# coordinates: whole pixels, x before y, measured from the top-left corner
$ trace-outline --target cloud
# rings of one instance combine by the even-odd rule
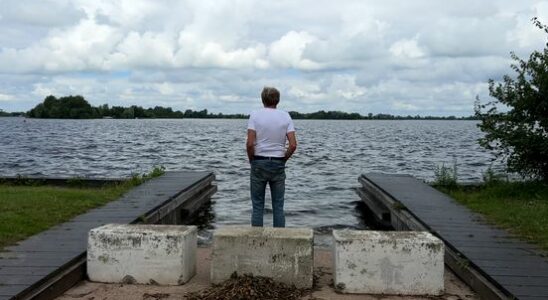
[[[64,0],[43,0],[39,1],[27,0],[2,0],[0,15],[0,24],[5,25],[10,25],[12,24],[48,27],[59,26],[67,26],[75,23],[84,16],[84,12],[73,4],[72,1]]]
[[[121,40],[107,57],[106,64],[106,68],[122,69],[126,66],[130,65],[136,67],[166,67],[173,63],[174,57],[174,48],[175,40],[173,36],[167,33],[159,32],[161,33],[149,32],[149,31],[142,33],[131,31],[127,35],[123,40]]]
[[[412,58],[410,59],[424,57],[426,52],[418,45],[417,38],[413,39],[405,39],[399,40],[392,44],[389,50],[393,55],[399,58]]]
[[[401,101],[395,101],[392,103],[392,107],[397,110],[400,111],[404,111],[415,112],[420,110],[420,108],[418,106],[408,103]]]
[[[316,40],[314,36],[304,31],[298,32],[290,31],[279,39],[271,44],[269,50],[269,57],[275,66],[285,68],[292,68],[308,70],[312,70],[320,68],[319,64],[309,59],[303,57],[303,52],[308,44]]]
[[[26,1],[2,0],[0,10],[0,100],[12,110],[28,110],[47,95],[82,94],[94,104],[141,105],[145,106],[166,105],[179,109],[207,109],[219,112],[246,112],[261,105],[258,96],[262,86],[273,85],[281,88],[283,108],[304,111],[335,109],[362,112],[450,114],[472,114],[474,96],[488,97],[485,83],[489,78],[500,79],[503,74],[511,73],[509,51],[515,51],[521,58],[546,44],[546,35],[531,24],[530,19],[535,16],[548,23],[548,1],[472,0],[440,2],[426,0],[408,1],[372,1],[352,0],[341,2],[311,0],[263,2],[247,0],[203,1],[99,0],[64,0]]]
[[[14,96],[12,95],[0,93],[0,101],[10,101],[14,99]]]

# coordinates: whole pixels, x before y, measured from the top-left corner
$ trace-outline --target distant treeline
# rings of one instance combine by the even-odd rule
[[[51,95],[42,102],[26,113],[26,117],[35,118],[83,119],[102,118],[131,119],[138,118],[220,118],[245,119],[249,115],[241,114],[226,114],[220,113],[216,114],[210,113],[206,109],[198,111],[188,109],[183,112],[178,110],[174,111],[169,107],[156,106],[153,108],[145,108],[133,105],[129,107],[115,106],[110,107],[106,104],[95,107],[91,106],[82,96],[69,96],[57,98]],[[458,117],[452,116],[446,117],[426,116],[396,116],[388,114],[369,114],[366,116],[356,113],[349,113],[337,111],[320,111],[312,113],[301,113],[293,111],[289,112],[293,119],[326,119],[355,120],[364,119],[402,120],[417,119],[448,120],[471,120],[475,117]]]
[[[370,113],[365,116],[358,113],[349,113],[338,111],[322,111],[310,113],[302,113],[291,111],[289,113],[293,119],[319,119],[362,120],[476,120],[475,116],[464,117],[448,116],[421,116],[417,115],[413,116],[410,115],[406,116],[402,116],[387,114],[374,114]]]
[[[20,116],[24,116],[25,114],[26,113],[20,112],[6,112],[1,109],[0,110],[0,117],[9,117]]]
[[[48,118],[71,119],[82,119],[103,118],[107,117],[114,118],[128,119],[141,118],[181,118],[185,115],[179,111],[174,111],[170,108],[166,108],[159,106],[146,109],[139,106],[121,107],[123,106],[114,106],[110,107],[106,104],[96,107],[91,106],[82,96],[69,96],[58,98],[50,95],[44,99],[45,100],[26,113],[27,117],[34,118]]]

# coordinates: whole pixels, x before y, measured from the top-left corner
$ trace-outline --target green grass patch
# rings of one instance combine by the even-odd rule
[[[86,188],[43,186],[30,186],[0,185],[0,248],[18,241],[47,229],[54,225],[67,221],[76,216],[83,213],[92,208],[98,207],[118,198],[133,185],[127,184],[121,184],[96,188]]]
[[[28,181],[23,178],[18,182],[10,184],[0,182],[0,249],[8,245],[45,230],[55,225],[66,221],[93,208],[101,206],[120,197],[131,188],[140,184],[147,180],[164,174],[165,168],[156,166],[151,172],[140,175],[135,175],[127,181],[120,184],[114,184],[96,188],[83,186],[79,186],[79,180],[70,181],[71,186],[64,187],[44,185],[37,181]]]
[[[497,226],[508,230],[528,241],[535,243],[545,250],[548,250],[548,184],[537,182],[517,182],[495,181],[484,185],[476,187],[459,186],[451,188],[437,187],[441,190],[472,210],[485,216],[487,220]]]

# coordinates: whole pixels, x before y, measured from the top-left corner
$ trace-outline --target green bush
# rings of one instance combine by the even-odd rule
[[[491,185],[509,181],[508,180],[507,175],[505,174],[498,173],[493,170],[491,166],[483,173],[483,181],[484,185]]]
[[[161,175],[165,174],[165,167],[163,166],[154,166],[152,170],[150,172],[141,174],[133,174],[129,181],[130,185],[138,185],[144,182],[149,179],[161,176]]]
[[[525,177],[548,180],[548,42],[543,51],[534,51],[527,61],[521,59],[511,52],[511,57],[516,62],[510,66],[517,73],[515,78],[505,75],[502,82],[498,83],[491,79],[489,81],[489,95],[495,99],[481,106],[478,97],[476,105],[476,115],[482,122],[478,125],[485,134],[479,141],[481,146],[494,151],[496,156],[506,161],[508,171],[518,173]],[[533,20],[534,25],[548,34],[548,26],[544,25],[535,18]],[[503,112],[499,111],[497,107],[508,107],[507,111]]]
[[[457,180],[458,178],[456,161],[452,167],[445,166],[445,163],[440,166],[436,166],[434,173],[435,179],[433,183],[434,186],[439,186],[448,188],[452,188],[457,186]]]

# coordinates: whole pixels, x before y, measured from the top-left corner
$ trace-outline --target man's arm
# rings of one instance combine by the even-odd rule
[[[295,133],[295,131],[293,131],[287,133],[287,138],[289,142],[289,144],[285,154],[285,160],[288,160],[293,154],[297,148],[297,143]]]
[[[251,162],[253,158],[254,154],[254,146],[256,138],[256,131],[251,129],[248,129],[247,134],[247,139],[246,146],[248,158],[249,162]]]

